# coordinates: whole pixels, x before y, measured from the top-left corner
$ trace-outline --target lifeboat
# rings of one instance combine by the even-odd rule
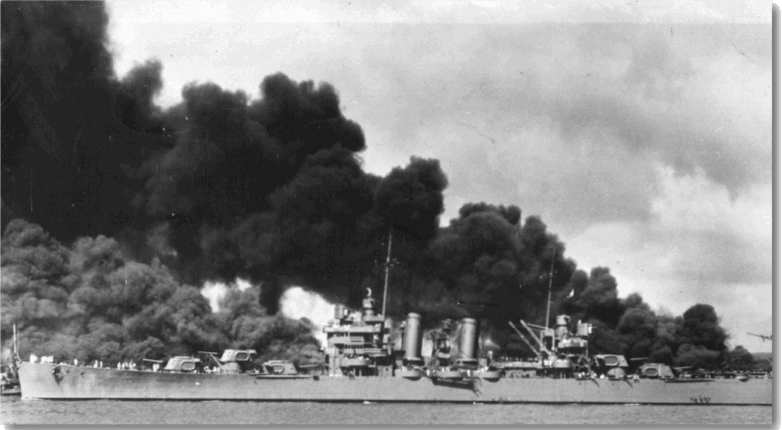
[[[482,379],[493,382],[499,380],[501,377],[501,372],[498,370],[493,370],[488,369],[484,370],[478,371],[476,376],[480,377]]]
[[[416,380],[420,379],[423,375],[423,371],[419,369],[408,368],[406,369],[402,369],[398,371],[397,375],[404,378],[412,380]]]
[[[574,366],[573,365],[572,361],[567,358],[562,358],[555,360],[552,366],[553,368],[562,370],[566,369],[570,369]]]
[[[435,376],[436,378],[448,380],[462,379],[464,377],[464,373],[462,371],[458,370],[446,369],[436,371]]]
[[[341,359],[340,364],[340,368],[354,369],[358,369],[367,368],[370,364],[370,359],[366,358],[362,358],[345,358]]]

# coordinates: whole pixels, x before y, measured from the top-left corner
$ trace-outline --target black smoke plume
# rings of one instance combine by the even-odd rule
[[[87,362],[98,360],[113,364],[121,360],[149,358],[158,359],[177,354],[191,354],[199,350],[219,351],[229,347],[255,348],[263,358],[269,358],[272,352],[278,357],[314,360],[319,346],[312,334],[312,324],[305,320],[297,321],[278,315],[270,315],[260,306],[257,287],[242,291],[232,290],[221,300],[219,312],[213,312],[208,301],[196,287],[180,283],[172,272],[157,260],[147,264],[126,259],[117,241],[104,236],[80,238],[70,247],[65,247],[45,233],[40,226],[18,219],[9,222],[2,240],[2,323],[4,339],[14,323],[20,327],[20,355],[25,356],[31,352]]]
[[[2,337],[7,340],[13,323],[21,327],[23,351],[109,361],[244,346],[265,354],[312,359],[316,346],[308,321],[291,321],[278,314],[280,296],[289,285],[300,285],[332,301],[358,306],[366,288],[381,291],[388,239],[393,240],[389,314],[398,317],[409,311],[423,312],[432,326],[439,318],[479,317],[496,345],[510,351],[522,351],[506,321],[521,319],[544,324],[549,294],[552,302],[549,324],[561,310],[597,325],[595,347],[685,362],[724,352],[725,336],[713,311],[700,307],[678,318],[655,316],[639,297],[619,298],[609,269],[597,268],[588,276],[564,255],[565,246],[535,215],[522,220],[520,208],[479,203],[465,205],[447,227],[439,227],[448,180],[437,160],[416,158],[382,178],[363,171],[358,154],[367,147],[361,127],[342,114],[337,90],[328,83],[296,82],[280,73],[262,79],[260,99],[207,82],[188,84],[182,91],[182,102],[166,110],[153,103],[163,84],[161,61],[150,59],[121,77],[115,76],[107,32],[109,18],[103,2],[2,2],[2,229]],[[239,276],[259,285],[245,292],[230,291],[216,313],[197,288],[208,280],[233,281]]]
[[[590,347],[596,352],[624,354],[629,357],[681,366],[689,366],[712,369],[722,367],[741,351],[729,352],[727,346],[728,335],[719,323],[719,319],[713,307],[706,304],[697,304],[691,307],[681,316],[675,317],[665,314],[656,315],[636,292],[623,299],[618,296],[616,280],[607,268],[594,268],[588,278],[583,271],[576,271],[571,280],[572,295],[561,300],[557,305],[559,311],[571,315],[574,319],[593,324],[594,328],[590,338]]]

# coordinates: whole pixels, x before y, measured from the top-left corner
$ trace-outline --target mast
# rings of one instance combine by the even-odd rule
[[[18,367],[19,361],[18,350],[17,329],[17,325],[13,323],[13,356],[11,360],[15,379],[18,378]]]
[[[546,317],[545,324],[545,328],[548,329],[549,325],[550,308],[551,302],[551,294],[553,278],[554,261],[555,257],[556,247],[553,247],[552,256],[551,269],[550,267],[549,280],[548,291],[547,302]]]
[[[389,226],[388,246],[387,251],[387,256],[385,266],[385,275],[384,288],[382,310],[382,315],[383,321],[385,321],[386,315],[387,303],[388,291],[389,271],[391,260],[392,238],[392,230]]]
[[[15,323],[13,326],[13,351],[15,359],[18,354],[18,350],[17,331],[17,327]]]

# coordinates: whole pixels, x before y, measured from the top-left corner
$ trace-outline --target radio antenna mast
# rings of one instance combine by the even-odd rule
[[[387,252],[387,256],[385,264],[385,275],[384,288],[382,310],[382,317],[384,321],[386,317],[387,301],[388,293],[389,271],[391,263],[391,259],[392,239],[393,239],[392,232],[392,227],[389,227],[388,244]]]
[[[551,302],[551,294],[553,278],[554,262],[555,257],[556,247],[553,247],[552,252],[552,258],[550,271],[549,276],[549,280],[547,300],[546,318],[545,323],[545,328],[548,329],[549,325],[550,310]]]

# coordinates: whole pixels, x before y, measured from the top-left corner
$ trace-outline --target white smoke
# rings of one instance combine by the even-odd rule
[[[289,318],[298,319],[304,317],[311,321],[316,327],[314,335],[324,347],[326,344],[326,335],[322,329],[329,320],[333,319],[334,311],[334,305],[328,302],[321,296],[315,293],[306,291],[300,287],[295,286],[287,289],[283,294],[280,300],[280,309],[283,314]]]
[[[237,288],[241,291],[244,291],[252,286],[249,281],[239,278],[237,278],[233,283],[229,284],[218,282],[209,281],[205,282],[201,290],[201,294],[208,299],[212,310],[212,312],[219,312],[219,301],[224,296],[228,289],[233,287]]]
[[[298,286],[287,288],[280,299],[280,309],[285,316],[294,319],[306,318],[315,325],[314,336],[320,341],[321,345],[326,346],[326,336],[322,329],[328,321],[332,319],[334,314],[334,305],[328,302],[318,294],[309,292]],[[205,282],[201,290],[201,294],[208,299],[213,312],[219,312],[219,301],[230,288],[237,288],[242,291],[252,286],[250,282],[238,277],[234,282],[229,284],[209,281]]]

